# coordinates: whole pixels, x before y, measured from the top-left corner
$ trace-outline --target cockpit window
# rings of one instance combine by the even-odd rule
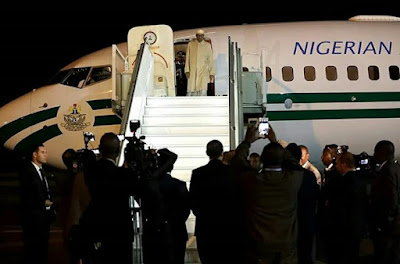
[[[56,73],[56,75],[49,80],[48,85],[54,85],[52,84],[62,83],[62,82],[68,75],[71,70],[67,69],[69,70],[63,70]]]
[[[82,88],[85,82],[90,71],[91,67],[85,67],[81,68],[77,68],[71,69],[71,71],[68,77],[62,82],[61,83],[65,85],[71,86],[79,88]]]
[[[49,85],[58,83],[74,87],[81,88],[87,85],[111,78],[111,66],[102,66],[100,67],[88,67],[76,68],[65,70],[59,72],[49,81]]]
[[[104,66],[102,67],[97,67],[93,68],[91,73],[87,82],[87,84],[91,84],[97,82],[111,78],[111,67],[109,66]]]

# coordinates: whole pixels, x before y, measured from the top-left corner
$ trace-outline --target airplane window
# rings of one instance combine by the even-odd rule
[[[369,66],[368,68],[368,72],[370,80],[378,80],[379,78],[379,68],[376,66]]]
[[[332,81],[338,80],[337,79],[337,70],[335,66],[327,66],[325,70],[326,72],[326,76],[327,80]]]
[[[316,79],[315,68],[312,66],[305,66],[304,69],[304,78],[308,81],[314,81]]]
[[[91,68],[92,67],[84,67],[82,68],[77,68],[71,69],[69,76],[62,82],[61,83],[65,85],[71,86],[79,88],[82,88],[85,81]]]
[[[111,78],[111,66],[103,66],[101,67],[97,67],[92,69],[91,75],[88,80],[87,83],[90,84],[101,81],[107,79]]]
[[[272,77],[271,68],[270,67],[266,67],[266,82],[267,82],[271,81]]]
[[[358,68],[355,66],[349,66],[348,65],[347,70],[348,79],[354,81],[354,80],[358,80],[359,76],[358,75]]]
[[[282,77],[284,81],[293,81],[294,77],[293,70],[293,68],[289,66],[286,66],[282,68]]]
[[[50,85],[61,83],[62,83],[62,82],[69,74],[70,70],[64,70],[57,72],[55,76],[54,76],[49,80],[47,84]]]
[[[389,71],[390,77],[392,80],[399,80],[400,76],[399,67],[394,65],[393,65],[389,67]]]

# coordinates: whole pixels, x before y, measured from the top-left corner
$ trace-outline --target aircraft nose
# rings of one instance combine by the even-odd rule
[[[13,149],[17,142],[16,135],[20,133],[24,130],[29,127],[28,123],[29,123],[28,119],[30,112],[31,107],[30,105],[32,92],[21,96],[6,104],[0,108],[0,144],[9,149]]]

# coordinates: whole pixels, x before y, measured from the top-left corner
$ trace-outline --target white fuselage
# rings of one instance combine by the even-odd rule
[[[237,43],[242,55],[242,64],[252,72],[260,72],[262,76],[263,97],[270,122],[278,137],[287,141],[305,145],[309,148],[311,161],[321,169],[320,155],[325,144],[349,145],[349,151],[355,154],[365,151],[372,156],[375,144],[382,139],[390,140],[399,148],[400,122],[400,81],[398,77],[400,64],[400,22],[323,21],[325,22],[296,22],[214,27],[203,28],[206,37],[211,40],[216,72],[216,95],[228,94],[229,79],[228,68],[228,38]],[[111,131],[118,134],[119,126],[112,117],[113,113],[110,105],[104,106],[104,100],[112,98],[112,78],[81,89],[73,88],[60,84],[55,84],[43,87],[13,101],[1,108],[1,144],[10,149],[24,145],[32,134],[40,135],[39,130],[51,128],[51,135],[44,138],[49,154],[49,164],[62,168],[61,154],[67,148],[79,149],[83,147],[82,131],[91,131],[98,135]],[[81,58],[68,65],[63,69],[101,65],[111,65],[111,48],[106,48]],[[71,111],[73,105],[79,106],[79,111],[86,113],[83,124],[88,126],[85,130],[74,131],[65,129],[65,118]],[[196,30],[191,29],[174,32],[174,39],[176,43],[193,38]],[[252,151],[260,152],[268,140],[259,140],[252,147]],[[357,79],[349,79],[349,68],[357,71]],[[306,80],[305,69],[314,71],[313,78]],[[117,45],[125,56],[127,52],[126,43]],[[373,70],[379,70],[379,78],[371,80]],[[96,148],[100,140],[99,136],[92,144]],[[336,71],[336,77],[331,75],[332,68]],[[285,74],[293,75],[287,80]]]

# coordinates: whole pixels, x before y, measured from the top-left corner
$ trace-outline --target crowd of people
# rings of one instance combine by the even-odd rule
[[[83,157],[84,166],[78,166],[72,157],[77,153],[70,149],[65,151],[63,159],[73,177],[69,185],[68,197],[80,205],[65,204],[69,212],[60,217],[69,217],[64,228],[70,263],[131,263],[135,254],[132,248],[135,239],[139,239],[143,249],[143,260],[145,264],[159,263],[184,264],[188,233],[185,225],[191,210],[196,217],[195,231],[198,253],[202,263],[241,263],[245,264],[286,263],[313,264],[318,259],[330,264],[360,262],[360,247],[362,239],[368,237],[373,243],[375,263],[400,263],[400,190],[398,184],[400,173],[400,166],[394,158],[394,144],[386,140],[379,141],[374,148],[373,162],[377,164],[371,188],[367,188],[367,182],[352,153],[335,144],[326,145],[322,151],[321,160],[326,168],[321,172],[310,163],[307,146],[278,140],[273,129],[265,136],[270,142],[266,144],[261,154],[249,152],[252,143],[261,139],[256,126],[249,125],[244,139],[235,150],[224,151],[222,143],[217,140],[210,141],[205,148],[210,162],[193,170],[189,187],[171,175],[177,155],[167,149],[157,150],[158,166],[147,176],[145,186],[138,176],[132,177],[133,171],[128,161],[122,166],[117,166],[116,159],[120,152],[120,141],[114,133],[105,133],[100,140],[100,156],[96,157],[93,153]],[[28,162],[20,169],[24,239],[24,263],[47,263],[49,228],[55,217],[51,193],[42,166],[46,163],[47,153],[43,143],[32,148]],[[142,237],[135,234],[133,212],[129,202],[133,196],[142,207]]]

